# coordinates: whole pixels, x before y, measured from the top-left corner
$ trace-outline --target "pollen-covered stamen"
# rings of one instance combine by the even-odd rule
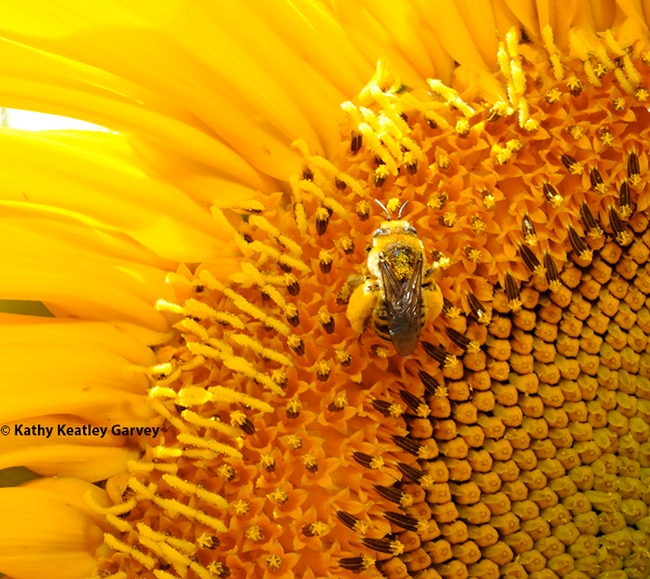
[[[366,546],[376,551],[389,554],[396,556],[401,555],[404,551],[404,545],[400,542],[396,540],[391,540],[387,538],[381,539],[363,538],[362,543]]]
[[[356,203],[355,207],[355,211],[357,215],[361,221],[366,221],[370,216],[371,206],[369,202],[365,200],[361,200]]]
[[[116,551],[132,558],[147,569],[152,570],[156,563],[156,559],[154,557],[144,554],[138,549],[129,545],[118,539],[109,533],[104,533],[104,543],[108,546]],[[127,575],[123,573],[123,576]]]
[[[302,409],[302,405],[301,401],[297,398],[293,398],[288,400],[286,404],[286,414],[287,418],[291,419],[295,419],[299,417]]]
[[[477,342],[468,338],[453,328],[445,328],[445,332],[454,343],[466,353],[477,353],[480,349],[480,344]]]
[[[433,484],[430,476],[426,475],[426,473],[419,469],[401,462],[398,462],[396,466],[401,473],[410,480],[421,486],[425,490]]]
[[[489,324],[492,318],[491,312],[479,301],[473,293],[469,292],[467,294],[467,299],[470,312],[470,315],[476,319],[480,324],[485,325]]]
[[[478,216],[474,216],[471,220],[471,227],[473,232],[477,235],[481,235],[486,231],[487,227],[486,223]]]
[[[365,453],[359,452],[354,452],[352,455],[356,462],[362,466],[369,469],[379,470],[384,467],[384,462],[382,458],[369,455]]]
[[[452,355],[445,351],[442,347],[423,341],[422,344],[425,352],[441,365],[445,367],[454,367],[458,364],[458,360],[456,356]]]
[[[328,310],[326,306],[323,306],[318,313],[318,320],[321,325],[327,334],[332,334],[335,329],[335,325],[334,318]]]
[[[418,159],[414,157],[413,153],[409,152],[405,154],[405,165],[408,175],[416,175],[418,171]]]
[[[329,526],[321,521],[317,521],[301,527],[301,532],[304,536],[309,537],[319,537],[323,536],[328,533],[330,529]]]
[[[603,231],[591,212],[588,206],[585,202],[582,202],[580,206],[580,215],[586,232],[589,237],[595,240],[599,240],[603,236]]]
[[[483,258],[483,252],[479,249],[472,247],[465,247],[465,253],[467,257],[472,263],[480,263]]]
[[[524,238],[524,243],[532,247],[536,246],[538,242],[537,233],[535,229],[534,225],[532,221],[528,215],[524,215],[522,219],[522,231]]]
[[[542,186],[542,190],[545,197],[550,204],[555,208],[559,208],[562,204],[564,200],[560,195],[557,190],[552,184],[548,183],[544,183]]]
[[[309,473],[314,474],[318,472],[319,466],[317,458],[311,453],[306,453],[301,459],[301,463],[304,467]]]
[[[491,192],[485,190],[480,192],[483,200],[483,204],[486,210],[490,211],[494,209],[496,205],[496,200],[494,196]]]
[[[614,207],[609,207],[609,213],[610,223],[615,240],[620,246],[627,246],[632,242],[633,238],[632,236],[625,226],[618,213]]]
[[[349,513],[344,511],[339,510],[336,514],[338,519],[345,525],[356,533],[362,535],[366,533],[369,527],[368,523]]]
[[[369,569],[375,565],[375,560],[371,558],[364,555],[356,557],[342,558],[338,561],[341,568],[357,573],[365,570]]]
[[[225,563],[217,561],[213,561],[207,567],[211,575],[213,575],[221,579],[226,579],[230,577],[232,573],[229,567]],[[167,577],[160,575],[166,579]]]
[[[387,417],[397,417],[401,416],[404,412],[403,408],[396,404],[386,401],[377,399],[372,401],[372,404],[375,409],[382,414]]]
[[[567,80],[566,85],[570,92],[572,96],[577,97],[581,95],[584,89],[584,85],[577,77],[572,77]]]
[[[618,212],[622,218],[627,219],[632,215],[633,211],[631,201],[631,197],[629,185],[627,180],[624,180],[620,187],[619,193],[619,197]]]
[[[544,266],[546,273],[546,278],[549,284],[549,288],[554,292],[558,291],[562,284],[561,283],[557,266],[550,252],[546,251],[543,257],[544,262]]]
[[[410,507],[413,503],[413,499],[409,494],[392,487],[388,487],[381,485],[373,485],[375,489],[384,499],[404,507]]]
[[[627,170],[628,178],[632,186],[637,187],[641,182],[639,160],[636,152],[632,151],[628,158]]]
[[[524,244],[519,244],[518,249],[521,256],[525,264],[532,273],[537,277],[543,278],[546,274],[546,270],[544,266],[542,266],[540,262],[533,252]]]
[[[400,389],[398,392],[401,398],[413,412],[417,416],[422,418],[426,418],[430,413],[429,407],[425,403],[420,400],[414,395],[404,389]]]
[[[293,327],[297,327],[300,323],[300,317],[298,307],[294,304],[288,304],[285,310],[285,316],[288,323]]]
[[[591,187],[597,194],[603,195],[607,193],[607,187],[603,180],[602,176],[600,172],[597,168],[592,168],[589,174]]]
[[[390,177],[391,173],[390,169],[386,165],[382,164],[375,169],[373,182],[375,187],[379,188],[383,186],[388,178]]]
[[[422,370],[418,370],[418,374],[428,394],[435,395],[441,385],[434,377]]]
[[[231,425],[235,426],[239,428],[244,432],[249,435],[255,434],[255,428],[253,424],[249,419],[244,413],[239,411],[231,412],[230,420],[231,418]]]
[[[515,313],[521,310],[522,302],[518,286],[514,278],[510,272],[506,272],[504,277],[505,289],[506,295],[508,299],[508,307]]]
[[[602,127],[599,131],[598,136],[603,146],[608,147],[613,145],[615,139],[610,129],[606,127]]]
[[[443,297],[443,305],[442,312],[448,319],[452,320],[458,318],[461,314],[461,310],[445,297]]]
[[[560,157],[562,163],[566,168],[570,174],[575,175],[581,175],[583,170],[582,165],[571,156],[565,153]]]
[[[439,95],[444,99],[447,104],[461,111],[464,116],[468,118],[473,116],[475,112],[460,96],[458,92],[442,83],[442,81],[435,79],[428,79],[428,83],[433,92]]]
[[[304,342],[301,337],[296,335],[290,335],[287,341],[289,347],[298,355],[302,356],[305,352]]]
[[[332,267],[333,259],[331,255],[327,251],[323,250],[319,254],[319,268],[321,272],[325,274],[330,273]]]
[[[347,236],[340,239],[339,246],[343,253],[347,255],[354,253],[355,247],[355,242],[349,237]]]
[[[329,378],[331,371],[331,364],[326,360],[322,360],[317,363],[315,370],[318,381],[325,381]]]
[[[393,441],[401,448],[410,454],[419,458],[424,446],[415,440],[404,436],[396,435],[392,435]]]
[[[315,214],[316,224],[316,231],[319,236],[321,236],[325,234],[327,230],[329,222],[330,216],[330,212],[325,207],[321,207],[317,209]]]
[[[147,499],[153,502],[164,511],[174,516],[181,515],[191,521],[206,525],[214,530],[218,532],[224,532],[226,528],[222,520],[211,516],[200,510],[184,504],[177,500],[165,498],[157,494],[157,488],[154,486],[146,487],[139,481],[132,477],[128,482],[129,487],[133,490],[140,499]],[[190,494],[194,494],[196,486],[190,483],[186,483],[190,486],[180,485],[179,491]]]
[[[501,118],[510,114],[511,114],[512,110],[510,106],[504,102],[498,102],[491,107],[487,117],[488,122],[496,122]]]
[[[351,135],[350,144],[350,150],[353,155],[355,155],[361,150],[363,142],[363,138],[361,133],[357,131],[353,131]]]
[[[569,225],[567,228],[568,236],[572,248],[580,260],[587,263],[591,263],[593,256],[593,252],[586,244],[573,227]]]
[[[390,523],[394,525],[413,532],[417,532],[419,528],[419,521],[414,518],[404,514],[396,512],[385,511],[383,514]]]

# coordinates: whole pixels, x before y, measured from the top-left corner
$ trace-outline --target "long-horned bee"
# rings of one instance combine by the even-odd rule
[[[358,286],[351,294],[346,314],[354,330],[362,334],[371,321],[378,336],[392,342],[397,352],[404,357],[409,356],[418,344],[422,328],[426,319],[434,319],[441,314],[443,302],[442,292],[432,277],[433,270],[427,270],[424,248],[415,228],[407,221],[400,218],[408,200],[400,207],[397,221],[392,221],[388,210],[383,204],[375,200],[388,217],[374,232],[372,246],[369,252],[365,276],[357,282]]]

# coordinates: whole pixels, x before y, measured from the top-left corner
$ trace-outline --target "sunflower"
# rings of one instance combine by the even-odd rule
[[[495,578],[643,579],[650,576],[650,270],[648,163],[650,43],[645,2],[408,1],[327,3],[314,0],[253,2],[21,2],[5,2],[0,27],[0,105],[80,118],[112,129],[109,133],[1,130],[4,240],[1,281],[4,388],[0,467],[26,467],[41,477],[0,491],[0,570],[17,579],[54,578],[373,577],[429,579]]]

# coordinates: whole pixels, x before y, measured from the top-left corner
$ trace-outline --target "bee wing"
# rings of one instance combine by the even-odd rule
[[[385,307],[388,318],[387,323],[392,342],[399,354],[405,357],[411,354],[418,344],[422,323],[422,275],[423,263],[422,256],[418,255],[415,261],[411,277],[405,280],[399,280],[385,259],[379,259],[378,264],[381,273],[385,295]]]

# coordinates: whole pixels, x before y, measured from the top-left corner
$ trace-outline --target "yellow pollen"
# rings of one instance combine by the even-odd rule
[[[456,224],[458,220],[458,215],[454,212],[446,212],[443,216],[443,222],[446,227],[452,227]]]
[[[386,202],[386,207],[390,213],[397,213],[400,209],[402,207],[402,203],[399,198],[394,197],[390,199],[389,199],[387,203]]]
[[[245,534],[246,538],[256,542],[263,540],[263,534],[261,529],[258,525],[254,525],[245,530]]]
[[[276,571],[280,569],[282,565],[282,561],[280,557],[276,555],[270,555],[266,560],[267,565],[270,571]]]
[[[494,209],[496,205],[496,201],[493,195],[492,195],[488,193],[483,196],[483,203],[486,209],[490,210]]]
[[[468,258],[471,262],[475,263],[479,263],[481,261],[482,257],[482,253],[480,250],[474,249],[470,249],[468,252]]]
[[[440,153],[440,154],[436,156],[436,161],[437,165],[441,170],[445,170],[448,169],[451,164],[451,159],[443,152]]]
[[[307,454],[303,456],[302,461],[303,466],[309,470],[314,470],[312,469],[317,468],[318,463],[316,457],[311,454]]]
[[[546,101],[550,104],[553,104],[559,102],[562,96],[562,92],[557,88],[553,88],[553,89],[548,90],[545,96]]]
[[[302,438],[296,435],[290,435],[285,438],[287,447],[291,450],[297,450],[301,448],[303,444]]]
[[[348,406],[347,395],[345,391],[341,391],[335,395],[334,399],[332,403],[337,409],[342,409]]]
[[[470,130],[470,126],[469,122],[465,119],[459,119],[456,124],[455,130],[459,137],[464,138],[468,138]]]

